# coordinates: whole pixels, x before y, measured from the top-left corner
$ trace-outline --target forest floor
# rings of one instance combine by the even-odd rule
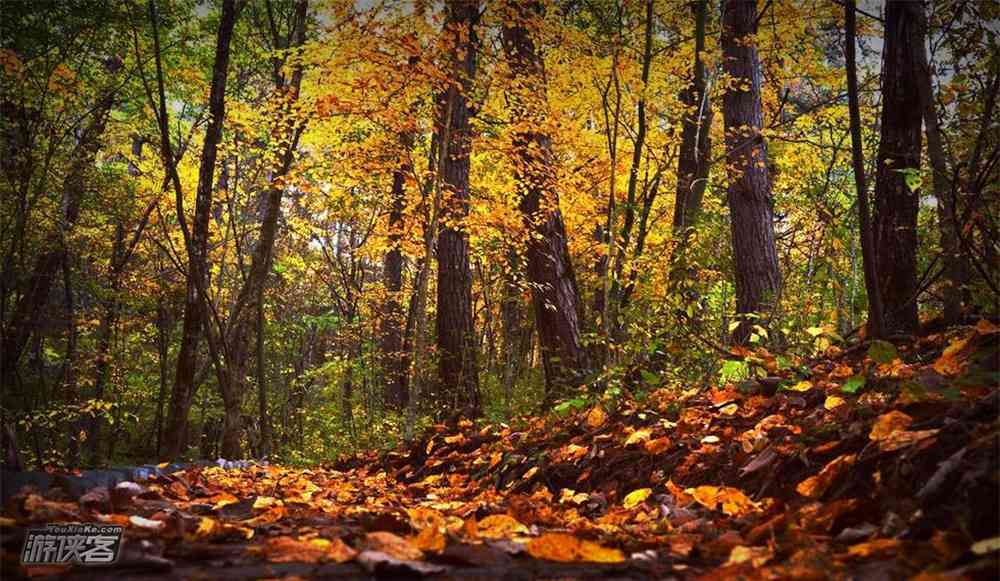
[[[333,465],[303,469],[254,465],[244,468],[197,467],[72,498],[61,490],[21,491],[7,500],[1,522],[4,575],[59,576],[75,579],[124,578],[355,578],[421,576],[458,579],[720,578],[769,579],[996,579],[1000,570],[1000,522],[998,327],[982,321],[899,344],[861,344],[780,369],[774,357],[762,350],[737,354],[766,371],[767,378],[680,392],[661,388],[639,401],[627,397],[512,425],[474,426],[471,422],[436,426],[405,451],[359,455]],[[52,522],[118,523],[125,527],[123,554],[112,567],[22,567],[18,561],[26,530]]]

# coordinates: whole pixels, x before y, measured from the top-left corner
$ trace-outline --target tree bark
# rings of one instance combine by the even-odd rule
[[[778,304],[781,282],[775,244],[770,176],[768,171],[766,145],[762,135],[761,72],[754,36],[756,32],[756,1],[728,0],[724,8],[722,35],[724,66],[734,85],[726,90],[724,97],[724,117],[726,133],[728,191],[735,270],[737,314],[744,315],[733,336],[734,342],[743,343],[748,339],[753,323],[745,316],[754,313],[766,318]]]
[[[443,183],[450,195],[442,206],[444,221],[437,243],[438,273],[436,324],[439,365],[439,388],[449,415],[457,413],[476,418],[481,414],[478,380],[478,372],[472,303],[472,276],[469,258],[469,238],[461,223],[468,214],[470,153],[472,133],[470,125],[470,94],[475,76],[479,40],[475,29],[479,19],[478,0],[448,0],[447,27],[454,40],[454,85],[449,89],[450,111],[450,134],[448,142],[441,145],[447,148],[441,169]]]
[[[512,114],[517,129],[513,141],[515,171],[519,193],[519,206],[527,233],[527,273],[530,284],[546,379],[545,404],[550,404],[573,388],[580,385],[590,368],[586,351],[581,347],[579,313],[580,299],[569,253],[553,172],[553,156],[551,139],[547,133],[536,128],[543,127],[547,108],[544,64],[529,33],[530,22],[542,15],[541,2],[511,2],[507,8],[514,12],[506,17],[502,35],[506,56],[515,77],[510,95]]]
[[[878,278],[873,230],[870,221],[869,202],[863,158],[859,100],[855,57],[856,25],[855,2],[850,0],[845,5],[846,38],[845,47],[851,139],[852,139],[852,157],[858,207],[864,277],[869,306],[867,335],[874,339],[881,338],[884,334],[884,317],[883,304],[878,285]]]
[[[957,234],[956,212],[947,158],[941,136],[940,123],[933,92],[932,71],[922,44],[917,50],[920,67],[919,87],[923,110],[924,129],[927,140],[928,155],[932,170],[933,191],[937,206],[938,224],[946,284],[943,290],[943,317],[946,324],[955,324],[960,321],[966,296],[965,285],[969,282],[972,269],[961,247]],[[927,36],[927,16],[921,11],[921,26]]]
[[[680,99],[685,108],[682,124],[682,141],[678,160],[676,196],[673,219],[673,232],[678,241],[676,256],[685,256],[689,228],[695,224],[700,213],[709,170],[710,132],[712,120],[712,112],[706,91],[706,75],[702,55],[705,50],[705,33],[707,14],[707,0],[697,0],[691,4],[695,19],[695,49],[691,84],[681,91]]]
[[[176,373],[167,422],[166,459],[177,459],[183,452],[188,416],[196,385],[197,353],[207,322],[208,298],[205,294],[207,283],[207,249],[209,220],[211,212],[215,166],[225,115],[225,91],[229,68],[230,48],[237,13],[236,0],[223,0],[222,13],[217,35],[216,50],[210,93],[209,110],[210,120],[206,129],[199,172],[194,221],[190,236],[185,232],[186,244],[188,251],[188,266],[182,337],[177,359]],[[180,189],[169,141],[160,59],[157,53],[158,80],[160,87],[160,107],[161,143],[164,162],[174,176],[178,215],[183,227],[185,222]],[[156,22],[155,6],[151,3],[150,8],[154,26]],[[158,38],[154,38],[156,49],[159,54]]]
[[[384,282],[387,294],[381,329],[381,346],[384,362],[385,385],[384,399],[387,406],[392,409],[401,411],[405,409],[409,400],[407,369],[410,360],[404,347],[404,329],[406,321],[401,304],[403,255],[400,246],[402,240],[404,213],[406,205],[406,195],[405,188],[406,176],[413,170],[409,161],[409,151],[412,146],[413,136],[407,133],[400,136],[400,144],[402,151],[399,164],[393,174],[393,182],[390,194],[391,204],[388,222],[390,249],[385,255],[383,264]]]
[[[881,296],[886,299],[885,326],[886,333],[915,333],[918,327],[917,294],[917,220],[920,196],[906,185],[906,171],[920,171],[922,109],[920,79],[924,73],[919,52],[924,51],[924,33],[922,23],[923,2],[891,0],[886,4],[885,39],[883,52],[881,134],[877,163],[874,221],[877,263]]]

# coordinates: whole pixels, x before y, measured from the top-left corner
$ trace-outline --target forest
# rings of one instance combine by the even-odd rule
[[[1000,567],[1000,3],[979,0],[5,0],[0,5],[0,414],[3,458],[0,567],[16,575],[76,578],[366,578],[370,575],[495,578],[994,579]],[[54,523],[105,523],[125,529],[113,568],[93,569],[82,557],[29,562],[30,529]]]

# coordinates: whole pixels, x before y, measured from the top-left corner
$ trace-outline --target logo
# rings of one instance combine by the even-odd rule
[[[123,527],[116,525],[88,524],[51,524],[39,529],[29,529],[21,555],[22,565],[63,564],[105,565],[116,562],[120,552]]]

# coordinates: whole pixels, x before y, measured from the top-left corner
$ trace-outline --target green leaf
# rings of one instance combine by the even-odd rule
[[[644,381],[646,384],[653,385],[659,381],[659,376],[644,369],[640,371],[643,382]]]
[[[882,364],[889,364],[898,357],[898,353],[894,345],[885,341],[878,340],[873,341],[868,351],[868,357],[877,363]]]
[[[723,363],[720,371],[720,375],[723,381],[736,381],[746,379],[749,374],[748,364],[746,362],[738,360],[728,360]]]
[[[866,377],[859,375],[855,375],[847,380],[841,387],[841,391],[852,394],[856,393],[866,384]]]

